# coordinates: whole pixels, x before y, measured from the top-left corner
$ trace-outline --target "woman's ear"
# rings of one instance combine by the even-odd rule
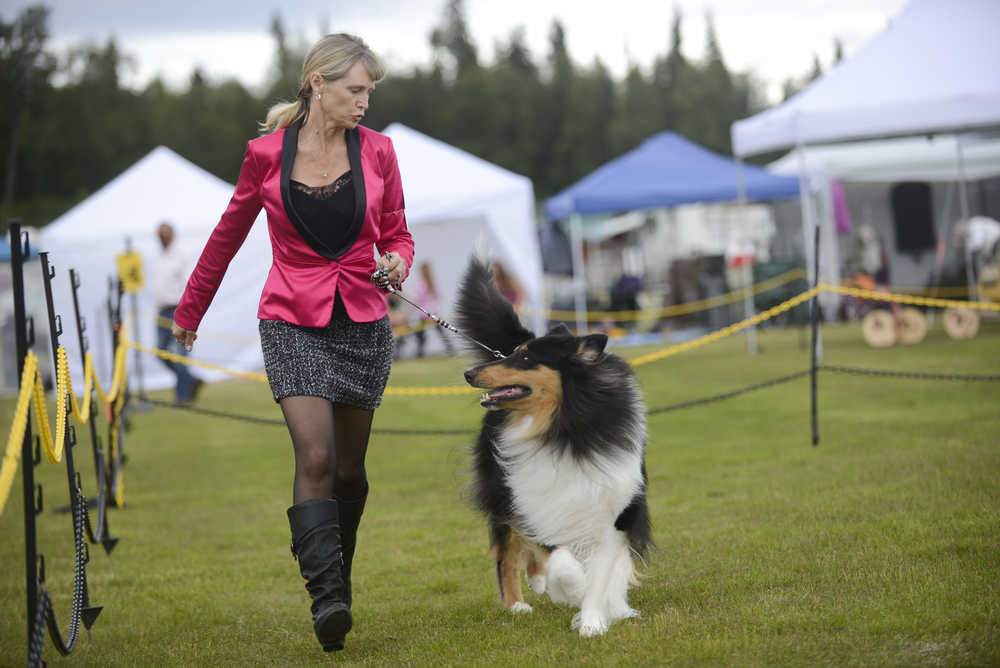
[[[310,74],[308,79],[312,92],[314,95],[319,92],[324,82],[323,76],[315,71]]]

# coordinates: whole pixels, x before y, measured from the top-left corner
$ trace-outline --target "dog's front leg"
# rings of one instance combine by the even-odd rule
[[[524,602],[521,585],[521,576],[523,569],[525,546],[524,539],[515,531],[507,527],[506,531],[500,533],[499,539],[493,546],[496,562],[497,575],[502,605],[513,613],[529,613],[533,610],[531,606]]]
[[[526,541],[526,555],[527,559],[526,568],[526,578],[529,586],[536,594],[544,594],[546,590],[546,565],[552,550],[551,548],[540,546],[533,542]]]
[[[585,577],[584,568],[574,555],[566,547],[559,547],[551,553],[545,567],[547,588],[550,597],[553,602],[579,606],[583,598],[585,590]]]
[[[632,567],[627,540],[623,532],[610,528],[607,535],[588,560],[586,566],[585,590],[580,611],[573,618],[570,628],[577,629],[582,637],[590,637],[606,633],[610,624],[614,619],[634,616],[638,614],[628,606],[626,597]]]

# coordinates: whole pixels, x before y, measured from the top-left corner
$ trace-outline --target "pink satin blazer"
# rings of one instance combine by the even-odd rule
[[[406,225],[402,187],[395,154],[390,138],[362,126],[347,132],[348,151],[357,202],[348,245],[341,249],[325,249],[302,224],[290,203],[287,184],[294,163],[299,123],[249,141],[236,188],[228,206],[210,236],[175,311],[174,319],[180,327],[195,331],[210,304],[235,253],[243,243],[261,208],[266,210],[273,260],[259,303],[258,318],[280,320],[304,326],[322,327],[328,324],[338,290],[349,317],[358,323],[378,320],[388,313],[385,294],[369,281],[375,269],[373,246],[382,254],[389,251],[399,254],[412,267],[414,245]]]

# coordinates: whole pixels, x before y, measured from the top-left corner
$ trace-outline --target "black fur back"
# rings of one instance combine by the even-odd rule
[[[534,334],[522,325],[510,302],[502,295],[495,285],[492,271],[477,258],[473,257],[462,281],[456,306],[455,325],[465,334],[506,355],[519,345],[533,338]],[[467,350],[483,362],[495,359],[487,351],[470,343],[466,343]]]

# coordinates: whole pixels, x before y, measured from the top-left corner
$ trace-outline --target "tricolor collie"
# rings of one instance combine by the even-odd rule
[[[494,286],[491,272],[473,258],[461,286],[456,321],[463,332],[508,356],[500,360],[479,349],[482,363],[464,372],[468,384],[485,390],[480,403],[488,409],[474,451],[473,497],[487,519],[502,604],[513,613],[532,612],[522,595],[521,574],[525,569],[529,586],[539,594],[547,592],[552,600],[579,608],[570,625],[584,637],[604,634],[613,621],[639,615],[628,603],[627,590],[635,581],[633,555],[643,557],[651,543],[644,460],[646,425],[641,394],[628,363],[605,350],[607,337],[601,333],[576,338],[563,324],[538,337],[523,327],[512,307]]]

